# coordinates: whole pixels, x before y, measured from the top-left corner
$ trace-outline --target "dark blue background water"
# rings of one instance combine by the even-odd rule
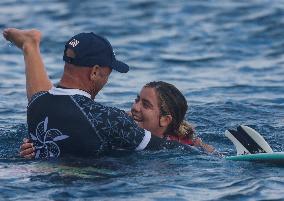
[[[43,58],[50,76],[54,83],[58,82],[63,68],[62,53],[65,41],[76,33],[92,31],[107,37],[115,48],[117,57],[127,62],[131,67],[131,71],[127,74],[112,73],[109,83],[97,98],[102,103],[128,110],[134,98],[144,84],[154,80],[163,80],[175,84],[185,94],[190,106],[186,119],[194,124],[199,135],[203,140],[227,155],[236,155],[234,146],[224,135],[224,131],[240,124],[246,124],[258,130],[270,144],[274,151],[284,151],[284,1],[279,0],[225,1],[210,1],[164,0],[156,1],[138,0],[133,2],[120,0],[104,1],[51,0],[47,1],[27,0],[2,0],[0,4],[0,30],[6,27],[29,28],[39,28],[43,33],[42,50]],[[26,107],[24,65],[21,52],[7,43],[1,38],[0,53],[0,200],[69,200],[184,200],[284,200],[284,167],[266,164],[243,162],[232,162],[212,156],[200,155],[192,155],[182,150],[134,153],[130,155],[107,157],[85,161],[78,159],[68,161],[50,162],[26,161],[18,157],[18,148],[22,138],[27,135],[26,120]]]

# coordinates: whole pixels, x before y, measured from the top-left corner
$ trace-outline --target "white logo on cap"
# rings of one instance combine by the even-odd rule
[[[79,44],[79,41],[75,39],[74,39],[70,41],[69,44],[70,45],[74,48],[75,47]]]

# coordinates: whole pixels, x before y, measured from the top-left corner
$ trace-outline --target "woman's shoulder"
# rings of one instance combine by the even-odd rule
[[[177,141],[181,143],[182,144],[189,145],[193,146],[195,144],[194,141],[194,140],[187,138],[186,137],[182,138],[178,136],[170,135],[168,135],[167,140]]]

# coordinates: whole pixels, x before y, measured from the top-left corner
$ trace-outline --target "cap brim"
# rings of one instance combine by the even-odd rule
[[[127,73],[129,70],[129,66],[126,64],[120,61],[116,60],[111,64],[111,65],[110,67],[115,70],[121,73]]]

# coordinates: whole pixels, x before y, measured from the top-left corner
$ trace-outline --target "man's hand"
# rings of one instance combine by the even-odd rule
[[[30,159],[34,158],[35,154],[35,148],[33,147],[33,143],[31,143],[29,139],[24,138],[23,140],[23,144],[20,147],[20,156],[26,158],[26,159]]]

